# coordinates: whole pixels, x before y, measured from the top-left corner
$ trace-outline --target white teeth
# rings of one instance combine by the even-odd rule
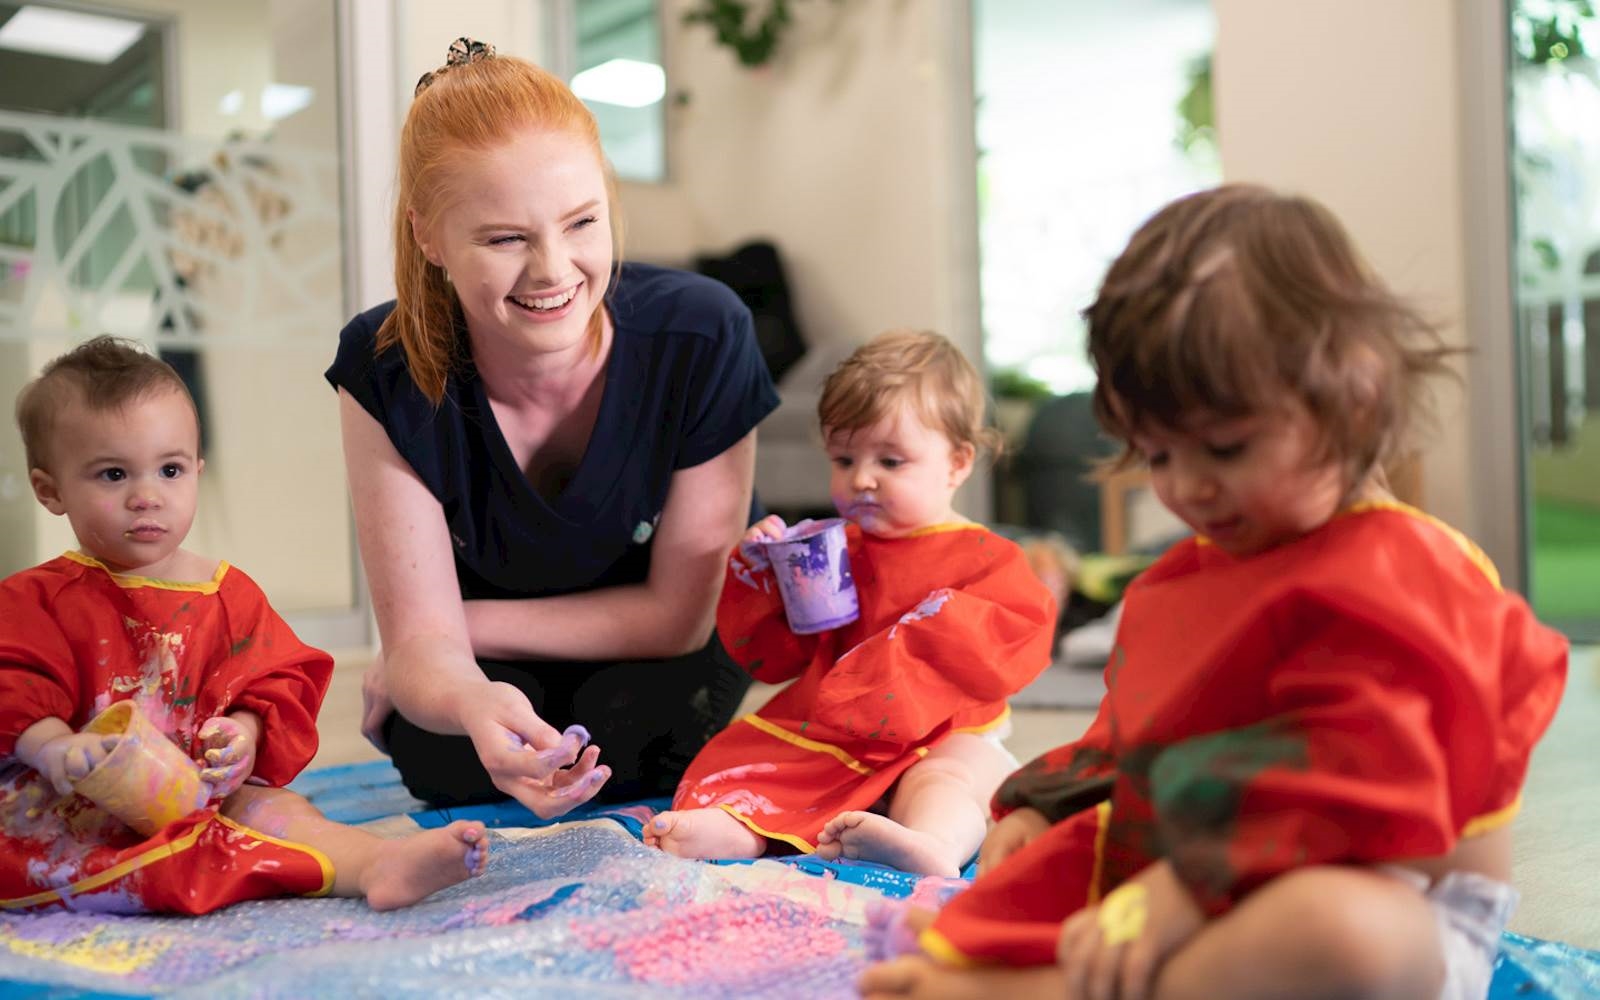
[[[527,299],[512,297],[514,301],[527,308],[539,310],[551,310],[560,308],[570,302],[577,292],[578,288],[574,287],[562,295],[551,297]]]

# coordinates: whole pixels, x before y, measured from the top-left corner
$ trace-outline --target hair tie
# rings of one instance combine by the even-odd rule
[[[449,45],[445,64],[437,70],[426,72],[419,78],[414,91],[414,97],[418,95],[438,76],[446,72],[452,67],[465,65],[491,58],[496,54],[493,44],[473,40],[464,36],[456,39]]]

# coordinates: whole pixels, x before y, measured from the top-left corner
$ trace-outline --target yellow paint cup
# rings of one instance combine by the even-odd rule
[[[83,731],[121,737],[116,747],[93,770],[75,783],[75,791],[141,834],[150,835],[205,805],[208,796],[197,764],[148,719],[131,700],[123,700],[108,707],[88,723]]]

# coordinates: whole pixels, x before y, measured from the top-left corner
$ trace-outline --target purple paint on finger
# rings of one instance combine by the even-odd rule
[[[543,761],[559,767],[563,758],[577,754],[588,744],[591,735],[583,725],[573,724],[563,731],[560,742],[552,748],[537,752],[537,756]],[[532,744],[523,744],[524,748],[532,749]]]
[[[590,743],[591,737],[587,729],[580,724],[574,724],[567,727],[562,733],[560,739],[563,743],[575,738],[581,747]],[[513,748],[518,750],[529,749],[534,749],[535,745],[525,740],[513,733],[509,735]],[[540,751],[546,753],[550,751]]]

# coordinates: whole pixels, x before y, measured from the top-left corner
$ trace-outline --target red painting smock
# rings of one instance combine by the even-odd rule
[[[1295,541],[1244,559],[1193,538],[1175,546],[1131,585],[1105,677],[1108,693],[1084,738],[1047,753],[1009,778],[995,798],[996,815],[1029,805],[1055,824],[947,904],[920,942],[932,956],[950,962],[1052,963],[1062,922],[1159,859],[1167,858],[1202,910],[1215,917],[1280,873],[1312,864],[1365,864],[1447,855],[1459,841],[1508,824],[1517,809],[1531,750],[1552,719],[1564,685],[1569,644],[1537,621],[1523,599],[1503,592],[1489,560],[1457,531],[1399,504],[1364,504]]]
[[[794,681],[755,714],[739,719],[711,740],[690,765],[675,795],[673,809],[720,807],[763,836],[811,851],[823,826],[840,812],[870,808],[886,795],[898,777],[951,732],[984,732],[1004,723],[1009,710],[1005,701],[1049,665],[1056,612],[1054,601],[1030,569],[1020,547],[975,523],[937,525],[900,539],[877,538],[847,525],[847,552],[859,597],[860,618],[849,625],[814,635],[796,635],[789,629],[773,573],[735,552],[730,559],[717,616],[717,631],[732,657],[761,682]]]
[[[258,832],[219,815],[215,802],[145,838],[76,794],[60,796],[41,775],[12,758],[19,735],[44,718],[57,717],[76,730],[115,701],[128,699],[194,759],[200,749],[197,732],[207,719],[238,710],[250,710],[262,719],[252,781],[278,787],[295,778],[317,751],[316,715],[333,670],[331,657],[300,642],[245,573],[222,562],[210,582],[176,583],[113,574],[92,558],[70,553],[0,581],[0,909],[56,906],[103,912],[204,913],[231,902],[287,894],[321,894],[332,888],[332,866],[321,852]]]

